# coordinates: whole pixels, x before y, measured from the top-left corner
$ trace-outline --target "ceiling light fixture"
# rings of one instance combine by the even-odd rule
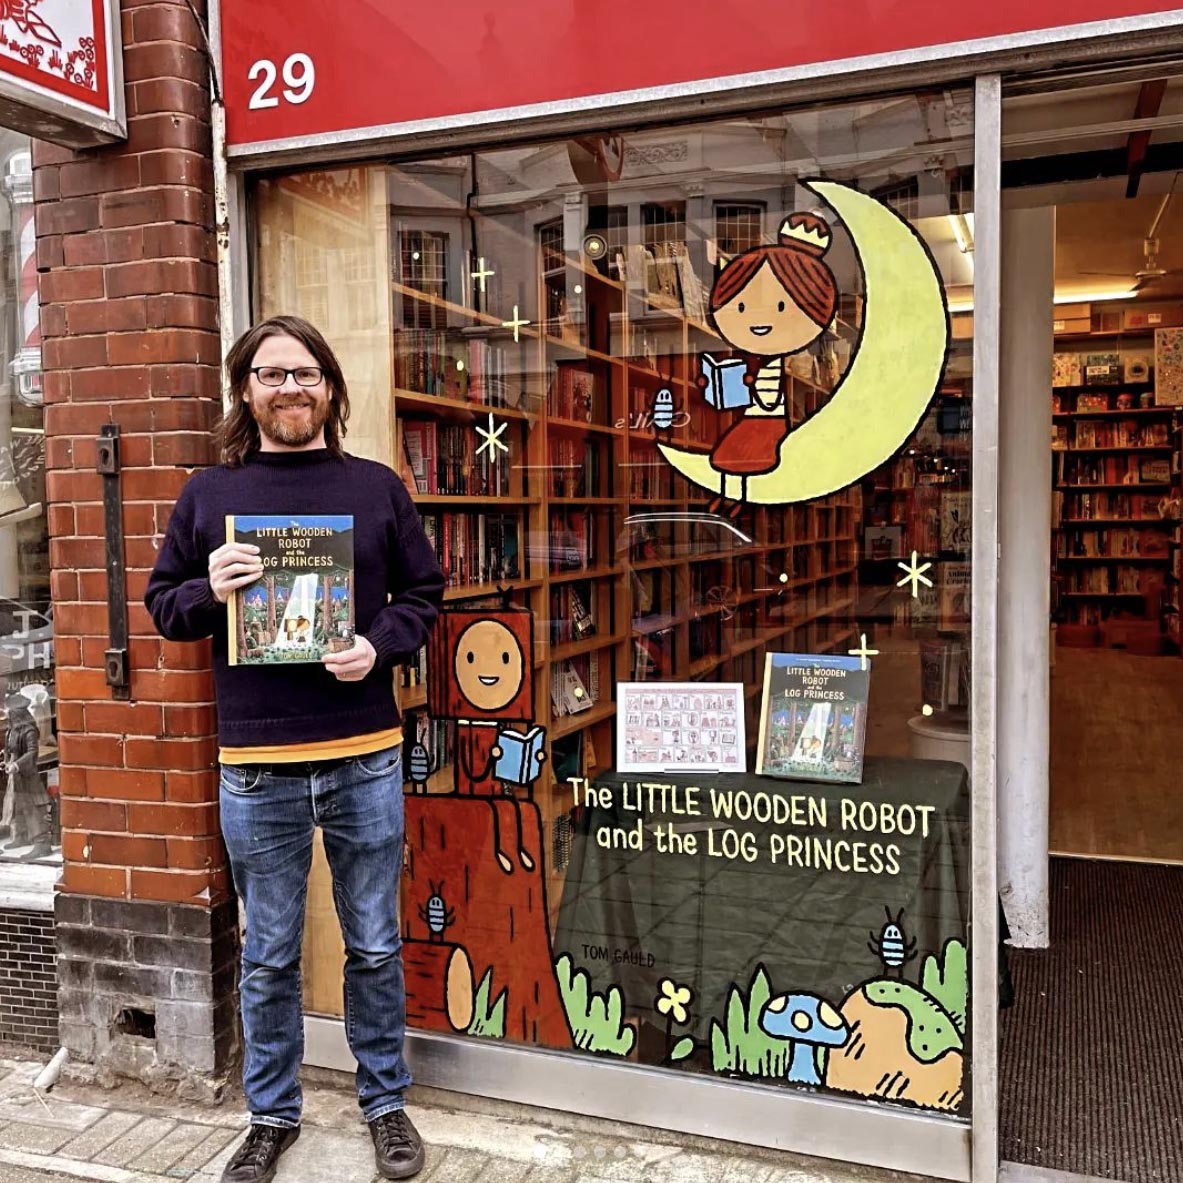
[[[973,216],[960,213],[948,214],[948,220],[960,252],[967,255],[972,253],[974,249],[974,242],[972,225],[969,219]]]

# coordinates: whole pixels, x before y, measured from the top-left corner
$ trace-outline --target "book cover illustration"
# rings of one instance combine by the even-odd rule
[[[1064,387],[1081,386],[1083,375],[1080,355],[1073,353],[1057,353],[1053,355],[1052,368],[1052,385],[1057,388]]]
[[[326,654],[350,649],[354,641],[354,587],[353,517],[349,516],[304,515],[228,515],[226,521],[227,541],[258,546],[265,573],[258,581],[233,593],[228,603],[228,644],[230,665],[319,662]]]
[[[1155,330],[1155,401],[1157,405],[1183,405],[1183,328],[1160,328]]]
[[[969,491],[954,491],[942,488],[940,500],[939,547],[942,552],[954,552],[968,554],[971,548],[972,496]]]
[[[1085,356],[1085,386],[1109,386],[1121,384],[1121,356],[1115,352],[1089,354]]]
[[[854,657],[769,653],[766,662],[756,770],[758,774],[791,779],[860,783],[862,776],[871,663]]]

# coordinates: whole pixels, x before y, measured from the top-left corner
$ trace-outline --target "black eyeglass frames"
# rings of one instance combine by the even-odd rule
[[[314,387],[322,381],[323,369],[316,367],[301,367],[290,369],[273,366],[264,366],[260,367],[251,367],[249,372],[255,375],[261,384],[271,387],[281,387],[289,375],[293,377],[297,385],[304,387]]]

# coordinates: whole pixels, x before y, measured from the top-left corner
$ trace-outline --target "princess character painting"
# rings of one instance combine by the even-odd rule
[[[781,446],[789,434],[786,358],[811,346],[834,320],[838,299],[837,283],[824,257],[832,238],[828,224],[815,214],[800,212],[789,215],[781,225],[777,243],[754,247],[730,259],[718,274],[710,295],[711,321],[724,340],[741,355],[745,366],[744,380],[751,398],[741,417],[719,438],[711,453],[710,464],[719,474],[719,495],[710,506],[713,513],[729,500],[735,503],[730,513],[738,513],[746,497],[748,477],[777,469]],[[709,380],[700,376],[698,386],[706,388]]]

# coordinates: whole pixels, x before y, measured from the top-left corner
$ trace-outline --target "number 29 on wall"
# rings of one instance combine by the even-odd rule
[[[310,56],[302,52],[290,55],[281,65],[282,79],[285,86],[281,93],[284,101],[293,104],[302,104],[311,97],[315,84],[316,73],[314,64]],[[280,95],[272,93],[281,72],[271,59],[259,59],[248,70],[248,80],[260,82],[249,100],[249,109],[255,110],[277,107],[281,101]]]

